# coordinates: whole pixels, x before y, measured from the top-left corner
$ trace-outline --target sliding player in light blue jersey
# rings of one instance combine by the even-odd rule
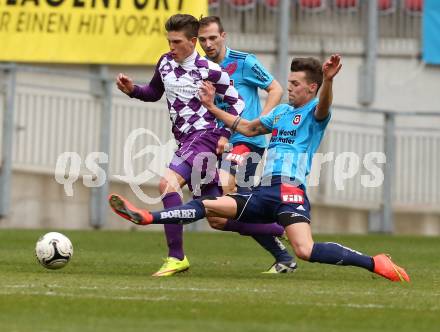
[[[305,177],[310,170],[311,158],[317,149],[330,119],[330,108],[333,96],[332,89],[333,80],[342,66],[340,55],[332,55],[322,66],[318,60],[311,58],[297,58],[292,61],[288,87],[289,97],[289,105],[280,105],[267,115],[249,122],[239,116],[230,115],[214,106],[214,89],[211,83],[204,83],[201,88],[201,101],[208,110],[232,129],[249,136],[272,133],[272,138],[268,148],[268,155],[262,182],[247,195],[239,193],[218,198],[206,197],[192,201],[180,207],[154,212],[138,209],[120,196],[110,194],[109,201],[114,211],[125,218],[137,224],[189,223],[205,217],[218,217],[233,218],[242,222],[255,220],[255,215],[259,216],[258,220],[269,223],[276,217],[278,223],[285,227],[289,240],[297,256],[305,261],[339,265],[347,265],[361,267],[393,281],[411,281],[405,270],[392,262],[389,256],[381,254],[372,257],[336,243],[328,242],[317,243],[312,240],[310,206],[305,189]],[[315,97],[320,88],[319,100]]]
[[[281,86],[258,60],[253,54],[232,50],[226,47],[226,33],[219,17],[215,16],[209,16],[199,19],[198,40],[208,59],[220,65],[222,69],[228,73],[231,79],[231,83],[235,87],[245,103],[245,107],[241,114],[242,118],[249,120],[254,120],[260,116],[268,113],[280,102],[283,92]],[[259,163],[267,146],[267,139],[263,135],[248,137],[235,131],[231,136],[229,142],[233,147],[229,152],[223,154],[225,169],[219,169],[227,186],[223,185],[223,194],[231,193],[237,186],[237,191],[242,193],[249,191]],[[277,237],[266,234],[257,234],[251,236],[274,257],[275,261],[265,273],[289,273],[295,271],[297,265],[294,259]],[[235,232],[241,225],[233,220],[224,220],[217,222],[216,228]],[[215,103],[217,107],[226,111],[229,106],[216,96]],[[259,89],[263,90],[268,94],[264,106],[260,106]],[[225,139],[219,142],[219,153],[223,152],[224,145],[229,140]]]

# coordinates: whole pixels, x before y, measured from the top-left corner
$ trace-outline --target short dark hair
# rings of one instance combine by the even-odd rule
[[[200,18],[199,23],[201,28],[202,27],[207,26],[213,23],[217,24],[220,33],[223,33],[224,31],[223,25],[222,25],[220,17],[216,16],[206,16],[208,17],[204,17]]]
[[[310,57],[305,58],[293,58],[291,65],[291,72],[305,72],[306,76],[306,80],[310,83],[316,83],[318,87],[317,89],[318,91],[322,83],[323,79],[322,64],[318,59]]]
[[[194,16],[187,14],[175,14],[168,19],[165,24],[165,28],[167,32],[174,31],[183,31],[185,35],[188,39],[191,39],[198,36],[199,22]]]

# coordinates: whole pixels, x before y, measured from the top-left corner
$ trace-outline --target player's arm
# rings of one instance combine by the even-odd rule
[[[117,77],[116,82],[117,87],[124,93],[133,98],[139,99],[148,102],[154,102],[160,100],[165,90],[162,79],[159,72],[158,67],[162,59],[161,57],[156,67],[154,75],[149,84],[144,85],[140,86],[134,84],[132,79],[124,74],[120,73]]]
[[[240,115],[244,109],[245,105],[234,86],[230,84],[230,77],[227,72],[221,70],[220,66],[216,65],[217,67],[211,70],[218,75],[213,75],[209,76],[206,82],[209,82],[214,91],[214,94],[219,96],[223,102],[227,104],[226,109],[223,111],[235,116]],[[231,132],[229,128],[222,127],[220,128],[222,136],[229,139]],[[212,101],[214,104],[214,96],[212,96]]]
[[[201,102],[217,119],[221,121],[229,128],[242,134],[246,136],[255,136],[269,133],[269,130],[263,125],[259,119],[257,119],[250,121],[244,119],[237,115],[226,112],[220,109],[216,106],[214,102],[215,91],[214,85],[209,82],[203,82],[203,83],[200,89],[199,95]]]
[[[272,109],[280,103],[283,94],[283,90],[281,86],[277,80],[273,79],[272,83],[264,90],[268,93],[266,101],[262,111],[261,115],[265,115],[269,113]]]
[[[279,83],[271,74],[259,61],[253,54],[248,54],[243,64],[243,71],[242,73],[243,79],[248,85],[257,87],[266,91],[267,93],[267,97],[264,105],[262,111],[261,115],[265,115],[267,114],[280,103],[283,93],[283,89]]]
[[[333,79],[338,73],[342,66],[341,61],[341,56],[337,54],[333,54],[330,58],[325,61],[322,68],[323,72],[323,83],[320,89],[319,102],[317,106],[314,114],[316,119],[319,121],[326,119],[328,117],[330,108],[333,98],[333,93],[332,89]]]

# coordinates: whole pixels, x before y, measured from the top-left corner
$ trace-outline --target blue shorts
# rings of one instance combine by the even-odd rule
[[[237,193],[228,195],[236,200],[237,204],[237,214],[235,219],[243,222],[252,223],[258,222],[271,223],[275,220],[282,226],[287,226],[294,223],[303,222],[310,223],[311,219],[310,212],[310,204],[305,191],[305,187],[302,185],[297,186],[292,184],[281,182],[281,177],[273,177],[271,186],[266,186],[260,185],[251,189],[250,193]]]

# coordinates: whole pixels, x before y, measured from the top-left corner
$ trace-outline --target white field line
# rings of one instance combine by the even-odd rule
[[[0,291],[0,295],[32,295],[79,298],[94,299],[105,299],[135,301],[172,301],[174,297],[162,296],[117,296],[94,294],[76,294],[61,291],[70,288],[58,285],[51,285],[49,289],[57,289],[57,291],[52,290],[40,291],[31,289],[36,288],[45,287],[32,284],[17,284],[15,285],[4,285]],[[343,303],[341,304],[329,303],[294,301],[290,300],[282,303],[289,305],[294,305],[328,307],[353,308],[358,309],[393,309],[400,310],[404,309],[417,311],[421,310],[426,311],[440,311],[440,306],[433,306],[421,309],[420,307],[413,305],[405,305],[399,306],[386,304],[370,303]],[[239,292],[246,293],[263,292],[270,293],[266,290],[232,288],[234,289],[216,289],[189,287],[166,287],[162,286],[152,287],[116,287],[81,286],[77,289],[88,290],[146,290],[185,291],[200,292]],[[329,292],[312,290],[308,292],[301,292],[305,294],[334,294],[334,292]],[[215,300],[211,298],[206,298],[202,301],[206,303],[220,303],[220,300]],[[200,302],[200,298],[194,299],[188,299],[184,301],[193,302]],[[430,295],[439,296],[439,293],[429,293]],[[349,292],[355,294],[360,294],[355,292]],[[273,290],[271,293],[275,293]]]
[[[144,290],[148,291],[155,290],[178,291],[208,292],[235,292],[258,293],[263,293],[274,292],[262,289],[236,288],[210,288],[188,287],[171,287],[159,285],[160,286],[154,286],[148,287],[144,286],[140,287],[122,286],[114,286],[110,287],[106,286],[80,286],[75,288],[85,290],[126,290],[139,291]],[[45,286],[41,285],[27,284],[15,284],[13,285],[2,285],[1,288],[22,289],[27,289],[45,287],[53,289],[69,289],[73,287],[67,287],[54,284]]]
[[[86,299],[98,299],[111,300],[134,301],[156,302],[167,301],[172,301],[174,297],[162,296],[111,296],[107,295],[85,294],[77,294],[61,292],[47,291],[31,291],[27,290],[25,291],[0,291],[0,295],[33,295],[42,296],[59,297],[63,297]],[[209,299],[204,299],[204,302],[215,303],[219,303],[219,300]],[[185,301],[188,302],[195,302],[199,303],[201,299],[190,299],[186,298]]]
[[[83,299],[99,299],[110,300],[133,301],[157,302],[166,301],[172,301],[174,297],[162,296],[155,297],[153,296],[113,296],[105,295],[83,294],[78,294],[49,291],[31,291],[27,290],[25,291],[0,291],[0,295],[29,295],[44,296],[59,297],[66,298],[64,297]],[[349,303],[340,304],[330,303],[324,303],[314,302],[310,303],[298,301],[289,301],[287,302],[283,302],[284,305],[305,306],[315,306],[324,307],[343,308],[366,309],[387,309],[400,310],[404,309],[409,310],[419,310],[421,309],[414,306],[408,307],[402,307],[391,305],[383,305],[372,303],[365,303],[361,304]],[[202,303],[220,303],[220,300],[209,299],[205,298]],[[423,309],[423,311],[439,311],[440,307],[437,306]],[[199,303],[201,302],[200,298],[192,299],[185,298],[185,302],[194,302]]]
[[[233,293],[239,292],[248,293],[271,293],[275,294],[279,293],[279,290],[259,288],[242,288],[238,287],[232,288],[218,288],[188,287],[172,287],[160,285],[156,286],[143,286],[139,287],[127,286],[88,286],[68,287],[55,284],[46,286],[47,285],[23,284],[14,284],[10,285],[1,285],[2,288],[35,288],[46,287],[52,289],[70,289],[72,288],[84,290],[113,290],[117,291],[121,290],[138,291],[142,291],[161,290],[181,292],[181,291],[204,292],[210,292]],[[339,290],[339,293],[343,293],[345,295],[360,295],[358,294],[375,296],[381,294],[383,290],[357,291],[349,291]],[[301,289],[301,294],[308,295],[334,295],[335,291],[315,289],[311,288],[310,290],[306,289]],[[410,289],[410,292],[419,296],[430,297],[440,297],[440,293],[430,292],[426,292]],[[387,293],[390,295],[401,296],[405,288],[400,289],[396,289]]]

